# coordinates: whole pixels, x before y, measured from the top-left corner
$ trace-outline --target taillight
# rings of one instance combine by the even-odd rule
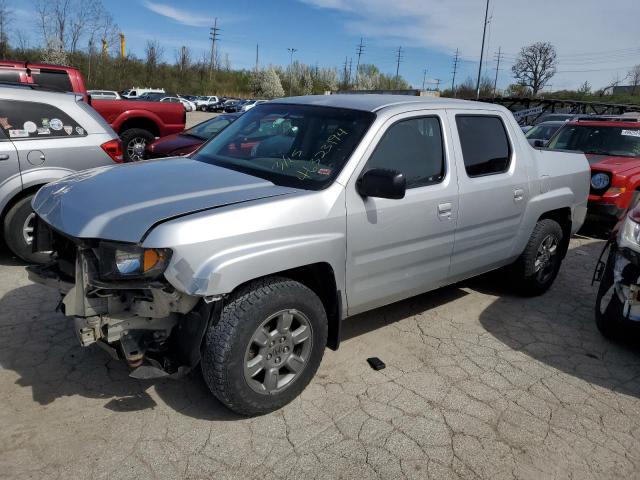
[[[122,143],[120,139],[115,139],[109,141],[102,144],[101,147],[112,159],[115,163],[123,163],[123,152]]]

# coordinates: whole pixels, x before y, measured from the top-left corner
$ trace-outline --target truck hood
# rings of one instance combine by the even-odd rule
[[[148,230],[158,223],[183,215],[233,204],[294,193],[296,189],[277,186],[268,181],[238,172],[186,158],[176,158],[112,166],[83,171],[47,185],[40,189],[32,204],[35,211],[43,220],[54,228],[70,236],[80,238],[95,238],[127,242],[140,242]]]
[[[625,157],[605,155],[587,154],[586,156],[591,167],[598,170],[610,172],[616,174],[622,173],[632,169],[640,169],[640,158],[635,157]]]

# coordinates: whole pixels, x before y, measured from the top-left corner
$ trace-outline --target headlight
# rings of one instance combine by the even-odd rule
[[[604,173],[594,173],[591,178],[591,185],[593,189],[598,190],[602,190],[606,188],[609,184],[610,180],[608,175]]]
[[[640,223],[636,222],[627,216],[620,231],[618,238],[618,244],[619,248],[629,248],[635,251],[640,251]]]
[[[100,277],[105,280],[137,278],[155,278],[164,272],[171,256],[171,249],[146,249],[136,245],[111,242],[101,242],[99,247]]]

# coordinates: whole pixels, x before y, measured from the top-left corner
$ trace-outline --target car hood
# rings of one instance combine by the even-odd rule
[[[268,181],[238,172],[186,158],[177,158],[167,160],[151,161],[87,170],[49,184],[40,189],[32,204],[35,211],[43,220],[54,228],[70,236],[80,238],[94,238],[135,243],[141,241],[149,229],[160,222],[191,213],[254,200],[294,193],[296,189],[277,186]]]
[[[592,168],[617,174],[618,173],[622,173],[632,169],[640,169],[640,158],[614,156],[606,155],[587,154],[586,156],[589,163]]]
[[[182,134],[174,134],[163,137],[149,145],[146,150],[151,154],[160,155],[168,155],[179,150],[186,149],[190,152],[203,143],[205,140],[191,136]]]

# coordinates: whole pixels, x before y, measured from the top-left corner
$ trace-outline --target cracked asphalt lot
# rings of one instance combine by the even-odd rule
[[[5,255],[0,258],[0,478],[89,478],[94,479],[140,478],[294,478],[475,478],[498,479],[523,478],[640,478],[640,351],[635,344],[619,345],[601,338],[593,319],[595,288],[590,286],[591,273],[603,242],[580,238],[572,240],[570,253],[552,290],[540,298],[524,299],[510,295],[495,279],[485,277],[450,287],[349,319],[344,325],[344,340],[339,352],[327,351],[317,376],[299,399],[278,412],[249,420],[229,413],[210,395],[198,372],[180,381],[139,381],[129,378],[127,369],[97,347],[82,349],[75,340],[71,321],[55,311],[57,294],[28,281],[22,267]],[[370,356],[381,357],[388,368],[374,372],[365,361]]]

